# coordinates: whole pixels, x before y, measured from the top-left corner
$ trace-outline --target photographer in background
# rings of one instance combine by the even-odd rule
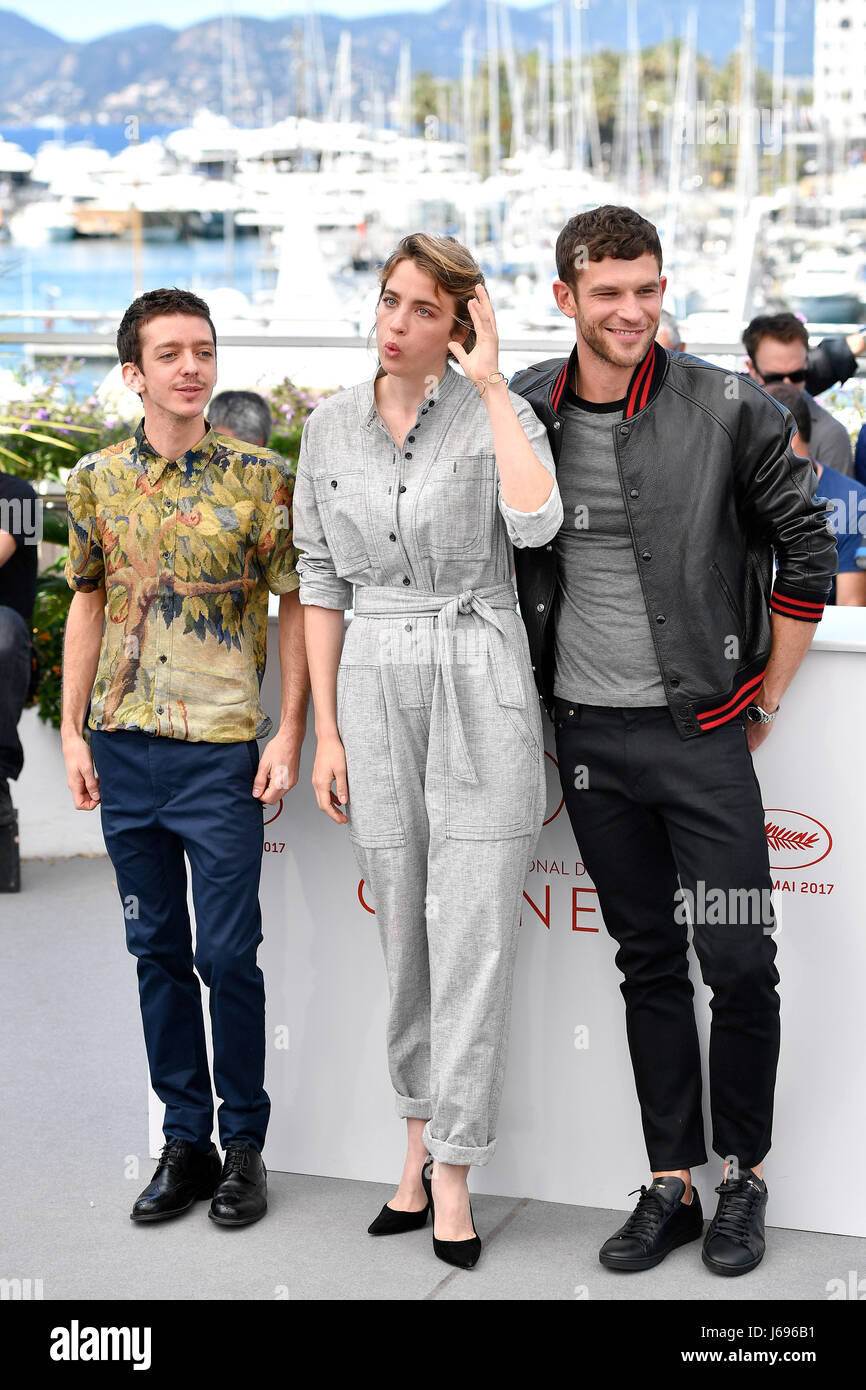
[[[672,313],[663,309],[660,314],[656,340],[661,346],[671,351],[683,352],[687,349],[683,340],[678,322]]]
[[[16,728],[30,689],[32,669],[31,629],[38,567],[37,546],[42,531],[38,523],[38,498],[31,485],[18,477],[0,471],[0,892],[18,891],[20,886],[17,840],[17,820],[9,789],[9,779],[17,780],[23,765],[23,750]]]
[[[786,382],[767,387],[768,392],[794,416],[797,430],[791,442],[794,453],[810,459],[818,477],[818,496],[826,498],[833,504],[827,525],[836,537],[838,553],[838,569],[834,587],[827,602],[841,606],[866,606],[866,571],[858,561],[858,552],[863,550],[864,538],[861,528],[866,531],[866,487],[814,458],[810,452],[811,422],[809,409],[803,392]]]
[[[806,388],[806,381],[814,376],[810,371],[809,336],[804,323],[794,313],[783,312],[754,317],[744,331],[742,340],[747,354],[747,374],[765,389],[787,381],[803,394],[810,414],[812,447],[824,464],[849,477],[854,471],[851,444],[846,428],[817,402]],[[833,340],[827,340],[819,346],[826,351]],[[824,379],[821,390],[831,383]]]
[[[209,423],[216,433],[234,438],[259,447],[267,447],[272,428],[272,417],[267,403],[261,395],[252,391],[225,391],[213,397],[208,410]]]

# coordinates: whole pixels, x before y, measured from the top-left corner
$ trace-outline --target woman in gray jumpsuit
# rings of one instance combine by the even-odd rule
[[[470,1268],[480,1253],[466,1187],[467,1165],[487,1163],[493,1153],[507,1042],[512,977],[525,874],[539,835],[546,803],[542,728],[526,638],[512,586],[512,546],[548,544],[560,528],[562,509],[545,428],[497,370],[498,338],[482,274],[467,250],[451,239],[415,234],[402,240],[381,271],[376,330],[380,365],[373,380],[323,400],[304,427],[294,495],[294,528],[318,741],[313,781],[320,809],[348,827],[359,866],[372,894],[389,982],[388,1057],[398,1114],[407,1119],[408,1153],[399,1189],[369,1230],[384,1235],[421,1226],[434,1200],[434,1249],[441,1258]],[[343,611],[353,604],[355,613],[343,646]],[[421,1169],[433,1157],[432,1181]]]

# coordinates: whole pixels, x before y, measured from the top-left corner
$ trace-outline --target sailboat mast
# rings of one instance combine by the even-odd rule
[[[472,173],[474,168],[474,137],[473,104],[474,30],[471,26],[463,32],[462,47],[462,130],[465,149],[465,165],[467,172]]]
[[[564,15],[564,0],[558,0],[553,11],[553,80],[554,102],[554,151],[565,168],[568,163],[568,112],[565,98],[564,63],[565,32]]]
[[[585,165],[586,121],[585,98],[583,80],[583,7],[573,3],[570,14],[571,104],[572,116],[571,164],[576,173],[583,173]]]
[[[497,24],[497,8],[494,0],[487,0],[486,12],[487,20],[488,131],[489,151],[489,171],[491,178],[499,172],[501,148],[500,143],[499,65],[498,29]]]
[[[549,152],[550,127],[549,106],[549,76],[548,49],[545,41],[541,40],[537,47],[538,61],[537,129],[537,141],[543,155]]]

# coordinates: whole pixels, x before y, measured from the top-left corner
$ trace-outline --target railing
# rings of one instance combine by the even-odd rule
[[[106,348],[105,357],[113,357],[116,350],[115,332],[97,331],[67,331],[19,328],[14,330],[0,330],[0,350],[5,345],[21,345],[37,356],[55,356],[58,349]],[[251,328],[249,332],[219,333],[219,346],[244,348],[365,349],[369,347],[366,335],[339,335],[271,333]],[[560,334],[541,331],[516,338],[502,336],[499,346],[503,353],[524,354],[528,360],[538,360],[566,352],[574,342],[571,326],[564,326]],[[25,318],[103,323],[112,320],[113,314],[94,311],[22,311],[0,310],[0,321]],[[743,343],[738,339],[688,341],[685,349],[691,354],[711,360],[718,358],[743,358]],[[825,337],[845,336],[857,330],[858,325],[832,324],[809,324],[811,340],[816,343]],[[866,376],[866,355],[858,360],[857,377]]]

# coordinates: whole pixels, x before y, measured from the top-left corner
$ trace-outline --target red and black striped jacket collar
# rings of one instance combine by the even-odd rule
[[[635,369],[625,395],[624,418],[630,418],[645,407],[660,388],[666,370],[666,351],[653,341],[645,356]],[[558,414],[568,382],[576,379],[577,361],[577,348],[575,345],[569,357],[556,374],[549,390],[548,403],[553,412]]]

